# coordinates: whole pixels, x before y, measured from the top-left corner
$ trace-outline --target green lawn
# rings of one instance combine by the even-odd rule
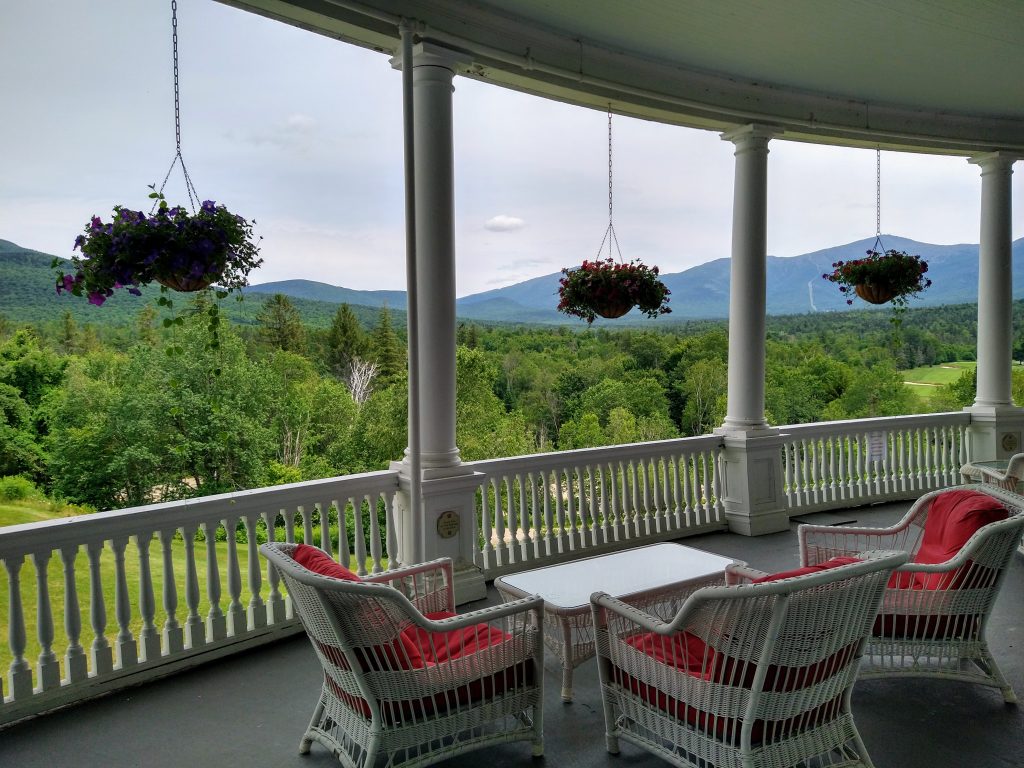
[[[52,648],[61,660],[63,673],[63,656],[68,644],[65,631],[63,566],[56,551],[50,559],[46,573],[56,637]],[[27,557],[20,571],[22,606],[26,620],[27,660],[35,667],[40,648],[36,621],[37,579],[34,565]],[[90,621],[88,556],[82,547],[75,561],[76,586],[82,630],[80,642],[88,654],[94,635]],[[107,616],[105,635],[112,648],[119,629],[114,611],[115,571],[112,552],[108,544],[101,558],[101,579]],[[0,526],[50,519],[61,515],[50,511],[48,502],[10,502],[0,505]],[[134,538],[128,545],[125,555],[125,571],[132,611],[131,631],[137,640],[142,621],[138,607],[139,603],[140,559]],[[0,568],[0,674],[6,675],[13,656],[9,644],[8,626],[10,585],[4,568]],[[149,560],[156,609],[155,624],[158,630],[162,629],[166,616],[163,607],[162,589],[164,581],[162,552],[159,540],[154,538],[150,545]],[[184,588],[186,559],[184,541],[179,537],[173,541],[171,549],[174,577],[178,595],[177,622],[183,626],[187,615]],[[206,541],[197,541],[195,545],[197,574],[201,597],[199,613],[204,619],[210,606],[206,596]],[[226,613],[229,602],[227,564],[227,542],[215,543],[221,586],[221,610]],[[247,544],[237,544],[237,549],[242,590],[240,599],[244,607],[249,602]],[[269,592],[265,565],[261,568],[262,584],[261,596],[266,602]],[[278,530],[277,538],[284,539],[283,530]],[[314,535],[319,538],[319,531],[314,527]],[[355,568],[354,559],[350,567]]]
[[[909,387],[923,400],[931,400],[940,387],[956,381],[965,371],[972,370],[977,366],[975,361],[960,361],[931,366],[927,366],[901,371],[905,384]]]

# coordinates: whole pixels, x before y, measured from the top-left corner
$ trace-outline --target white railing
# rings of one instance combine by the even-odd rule
[[[386,553],[395,552],[394,496],[398,488],[397,472],[386,471],[146,506],[31,524],[0,528],[0,561],[6,574],[7,605],[7,648],[0,636],[0,648],[10,660],[5,682],[0,679],[0,725],[70,702],[147,680],[298,631],[289,600],[281,591],[278,576],[258,554],[258,543],[267,538],[314,543],[332,553],[332,535],[338,542],[338,560],[354,564],[359,574],[387,569]],[[350,548],[347,531],[352,531],[355,546]]]
[[[719,467],[722,439],[716,435],[646,443],[579,450],[474,462],[469,465],[483,476],[477,493],[477,522],[481,542],[474,561],[488,579],[505,573],[576,557],[725,527]]]
[[[970,413],[955,412],[785,426],[780,428],[783,435],[782,457],[785,492],[791,514],[854,506],[881,501],[914,498],[927,491],[960,483],[959,467],[970,459],[967,432],[971,419]]]

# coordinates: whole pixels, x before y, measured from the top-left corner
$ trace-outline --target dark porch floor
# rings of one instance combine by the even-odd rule
[[[322,673],[304,635],[46,716],[0,731],[0,767],[5,768],[62,768],[66,766],[188,768],[317,768],[339,764],[317,743],[309,756],[300,756],[296,749],[318,695]],[[1005,705],[997,691],[951,681],[861,681],[853,693],[856,722],[878,768],[1003,768],[1024,766],[1024,710]],[[546,757],[533,763],[528,743],[505,745],[448,760],[444,766],[466,768],[488,763],[499,766],[654,768],[666,763],[624,742],[619,757],[605,753],[603,719],[594,660],[576,670],[576,702],[565,706],[559,699],[560,669],[549,656],[545,708]],[[1020,698],[1024,696],[1024,559],[1017,554],[988,630],[993,652]],[[685,544],[747,561],[753,566],[774,571],[797,563],[795,522],[790,532],[755,538],[718,533],[687,539]],[[885,525],[899,518],[907,507],[904,503],[851,510],[846,518],[864,525]],[[487,602],[498,600],[493,588]]]

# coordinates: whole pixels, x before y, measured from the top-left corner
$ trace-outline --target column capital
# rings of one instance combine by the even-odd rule
[[[472,57],[467,53],[427,42],[420,42],[413,45],[413,68],[417,68],[427,66],[444,68],[455,74],[469,68],[472,63]],[[402,70],[402,58],[399,54],[390,59],[391,66],[397,70]]]
[[[732,142],[739,147],[743,144],[753,144],[760,143],[766,147],[769,140],[781,135],[785,131],[774,126],[753,123],[736,127],[720,134],[721,140]]]
[[[973,155],[968,158],[968,163],[980,166],[982,170],[982,175],[992,172],[1005,171],[1012,173],[1012,167],[1015,161],[1022,159],[1020,155],[1010,153],[1002,151],[995,151]]]

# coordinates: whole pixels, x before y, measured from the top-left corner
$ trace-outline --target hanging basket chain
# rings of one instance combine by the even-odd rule
[[[620,262],[622,261],[621,251],[613,224],[613,154],[612,131],[612,112],[610,102],[608,108],[608,209],[609,221],[597,253],[597,258],[600,259],[605,243],[608,242],[609,258],[614,258],[613,245]]]
[[[874,251],[885,254],[885,250],[881,240],[881,176],[880,153],[880,147],[876,147],[876,239],[873,248]]]
[[[186,184],[186,191],[193,213],[195,213],[197,203],[199,198],[188,172],[182,156],[181,145],[180,97],[177,22],[177,0],[171,0],[172,20],[172,48],[175,128],[176,153],[162,183],[158,191],[161,195],[176,164],[180,163],[181,168]],[[151,214],[155,211],[159,203],[159,198],[154,203]]]

